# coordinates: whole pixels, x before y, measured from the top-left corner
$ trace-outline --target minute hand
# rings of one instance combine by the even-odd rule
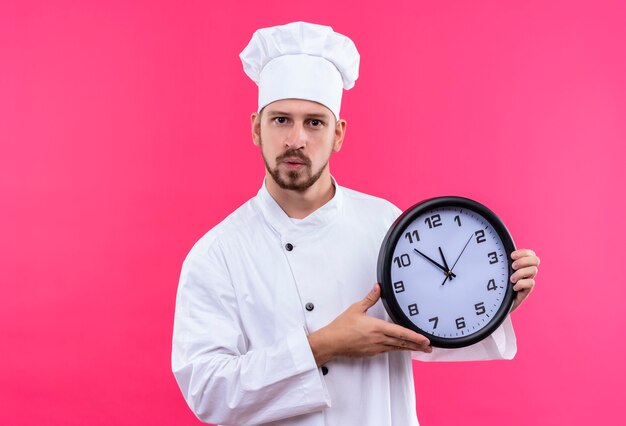
[[[416,249],[413,250],[425,258],[443,271],[448,275],[448,274],[453,277],[456,277],[456,275],[440,264]]]

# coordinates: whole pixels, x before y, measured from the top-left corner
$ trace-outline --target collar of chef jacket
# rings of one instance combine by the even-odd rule
[[[332,199],[312,213],[303,219],[295,222],[287,215],[269,193],[264,182],[257,195],[258,204],[267,223],[280,235],[284,235],[287,233],[294,236],[307,234],[319,230],[333,222],[341,213],[343,201],[343,189],[336,183],[335,179],[331,177],[335,189],[335,193]]]

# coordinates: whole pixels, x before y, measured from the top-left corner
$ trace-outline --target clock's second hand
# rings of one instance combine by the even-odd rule
[[[450,270],[451,275],[452,273],[452,271],[456,265],[458,261],[462,255],[466,248],[469,243],[474,235],[473,232],[470,236],[463,249],[457,258],[452,267]],[[443,286],[448,278],[448,276],[446,276],[446,277],[442,283]]]

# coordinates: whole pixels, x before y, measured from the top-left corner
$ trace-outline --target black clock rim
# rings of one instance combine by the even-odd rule
[[[507,255],[508,275],[513,273],[511,254],[516,249],[512,236],[504,224],[496,214],[484,205],[471,199],[457,196],[443,196],[424,200],[415,204],[400,215],[391,226],[384,239],[379,253],[377,269],[377,278],[381,288],[381,298],[386,311],[394,322],[425,336],[429,339],[432,346],[444,348],[459,348],[468,346],[478,342],[492,334],[502,323],[510,311],[514,298],[513,284],[507,279],[508,284],[502,304],[487,326],[478,331],[467,336],[451,338],[447,338],[433,335],[413,324],[404,313],[394,297],[391,279],[391,263],[393,255],[393,249],[406,228],[416,217],[429,210],[448,207],[456,207],[466,209],[479,214],[486,219],[497,233],[503,244]]]

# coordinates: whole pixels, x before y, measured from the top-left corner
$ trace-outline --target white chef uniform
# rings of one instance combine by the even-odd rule
[[[337,358],[318,369],[306,336],[331,322],[351,304],[364,298],[376,280],[377,255],[384,235],[400,211],[387,201],[340,187],[334,182],[336,192],[332,200],[304,219],[295,222],[285,214],[263,185],[258,194],[229,216],[197,242],[184,262],[177,296],[173,344],[172,367],[181,390],[191,409],[203,421],[231,425],[253,425],[258,424],[311,426],[315,425],[406,426],[417,425],[414,386],[410,352],[392,352],[364,358]],[[516,351],[515,337],[508,317],[491,337],[468,348],[452,350],[434,349],[432,354],[413,353],[415,358],[427,360],[511,359]],[[379,302],[368,311],[368,315],[389,319]]]

